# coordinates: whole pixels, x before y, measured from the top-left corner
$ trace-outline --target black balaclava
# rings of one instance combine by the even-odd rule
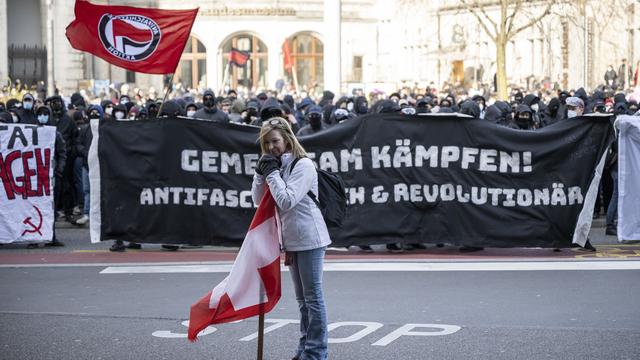
[[[319,107],[318,109],[314,109],[307,114],[306,117],[312,129],[315,131],[321,130],[322,126],[322,121],[323,117],[322,113]]]
[[[560,106],[560,100],[557,98],[552,98],[549,103],[547,107],[549,109],[548,111],[550,116],[554,117],[556,116],[559,110]]]

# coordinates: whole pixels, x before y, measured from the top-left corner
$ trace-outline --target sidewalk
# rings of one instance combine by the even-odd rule
[[[40,246],[36,249],[27,249],[25,244],[9,244],[0,246],[0,266],[25,265],[94,265],[146,263],[155,264],[205,264],[225,262],[233,262],[239,248],[212,246],[206,246],[199,248],[182,247],[177,251],[168,251],[161,248],[159,244],[142,244],[142,249],[138,250],[127,249],[124,253],[113,253],[108,250],[112,243],[108,241],[97,244],[90,244],[88,227],[80,227],[64,222],[57,222],[56,226],[58,238],[65,243],[65,247],[53,248]],[[459,261],[542,261],[593,260],[640,260],[640,244],[619,244],[615,236],[605,236],[604,231],[604,218],[594,219],[590,235],[591,243],[597,248],[597,252],[586,252],[572,247],[554,253],[553,249],[531,248],[487,248],[481,252],[461,253],[456,246],[446,246],[439,248],[429,244],[427,250],[415,250],[398,253],[391,253],[382,245],[373,246],[374,253],[362,252],[358,247],[342,248],[328,248],[326,257],[327,261],[422,261],[426,262]]]

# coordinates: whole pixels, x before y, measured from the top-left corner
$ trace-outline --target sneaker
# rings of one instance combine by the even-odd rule
[[[44,244],[44,246],[49,247],[63,247],[65,246],[64,243],[61,242],[57,240],[55,240]]]
[[[129,245],[128,243],[127,248],[132,249],[140,249],[142,248],[141,244],[133,242],[129,242]]]
[[[361,251],[369,253],[373,253],[375,251],[368,245],[360,245],[359,247]]]
[[[89,216],[86,215],[82,215],[82,216],[74,221],[74,224],[81,225],[86,225],[89,221]]]
[[[62,221],[66,219],[66,217],[64,211],[57,211],[56,213],[55,220],[58,221]]]
[[[575,250],[582,251],[591,252],[595,252],[596,250],[596,248],[591,244],[589,239],[587,239],[587,240],[584,247],[582,247],[579,245],[574,243],[572,246],[574,248],[578,248]]]
[[[115,242],[109,249],[110,251],[115,252],[123,252],[127,249],[126,248],[122,243]]]
[[[612,226],[607,226],[606,229],[605,234],[608,235],[612,235],[617,236],[617,231],[616,227]]]
[[[72,214],[76,216],[81,215],[82,215],[82,211],[79,206],[75,206],[72,211]]]
[[[399,253],[404,251],[402,248],[395,243],[391,243],[386,245],[387,250],[393,253]]]
[[[164,244],[160,246],[162,247],[162,248],[169,251],[176,251],[180,248],[179,247],[178,245],[168,245]]]

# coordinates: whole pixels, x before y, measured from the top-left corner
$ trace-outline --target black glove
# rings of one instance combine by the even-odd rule
[[[267,176],[274,171],[280,169],[280,160],[272,155],[266,154],[260,158],[257,164],[256,172],[260,175]]]

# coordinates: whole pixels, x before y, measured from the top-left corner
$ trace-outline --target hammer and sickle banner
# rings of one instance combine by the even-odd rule
[[[373,114],[342,122],[320,133],[300,138],[311,159],[321,168],[339,174],[346,183],[347,213],[342,228],[330,230],[334,246],[403,242],[445,243],[495,247],[568,247],[573,243],[584,244],[591,225],[591,219],[606,152],[614,137],[611,116],[588,116],[562,121],[537,131],[514,130],[483,121],[452,115],[431,115]],[[260,128],[182,118],[163,118],[131,122],[105,122],[95,127],[90,158],[92,241],[115,239],[140,242],[240,246],[255,210],[251,195],[251,181],[260,152],[257,139]]]
[[[0,243],[48,241],[52,240],[54,222],[53,197],[54,179],[53,174],[56,128],[52,126],[44,126],[13,124],[0,124],[0,179],[2,183],[0,190]]]
[[[73,48],[93,54],[112,64],[132,71],[156,74],[169,74],[174,72],[176,68],[196,17],[199,9],[175,10],[170,10],[116,6],[95,5],[85,0],[76,0],[75,7],[75,19],[66,29],[66,35]]]

